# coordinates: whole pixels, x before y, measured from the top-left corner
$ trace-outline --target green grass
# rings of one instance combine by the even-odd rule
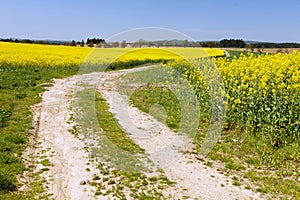
[[[43,159],[41,162],[42,165],[45,166],[53,166],[53,165],[49,159]]]
[[[102,129],[104,134],[107,138],[110,141],[119,148],[134,154],[137,153],[144,153],[144,150],[142,149],[131,140],[127,135],[127,133],[122,130],[111,112],[109,112],[109,106],[106,101],[101,95],[100,93],[96,93],[95,101],[96,113],[99,123],[99,124]]]
[[[141,110],[147,113],[151,113],[155,117],[159,120],[157,121],[165,122],[171,129],[178,130],[180,125],[181,118],[181,114],[180,107],[175,95],[167,88],[162,87],[164,86],[146,85],[148,86],[141,87],[134,92],[130,100]],[[158,105],[165,105],[162,107],[158,107]]]
[[[15,190],[20,186],[15,176],[23,173],[26,169],[22,160],[20,157],[27,144],[28,136],[31,135],[30,131],[32,128],[32,118],[30,108],[30,106],[41,101],[39,94],[44,91],[42,83],[50,82],[52,78],[61,78],[75,74],[78,70],[78,66],[71,66],[63,68],[47,67],[34,67],[1,65],[0,70],[0,143],[0,198],[9,199],[15,199],[13,194],[23,196],[29,199],[33,196],[29,194],[21,194]]]

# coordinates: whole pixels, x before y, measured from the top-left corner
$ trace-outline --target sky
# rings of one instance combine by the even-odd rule
[[[147,27],[159,27],[174,30],[180,32],[197,41],[216,40],[230,38],[259,41],[274,42],[300,42],[300,0],[294,0],[178,0],[62,0],[0,0],[0,17],[1,21],[0,30],[0,38],[17,38],[40,39],[63,40],[79,40],[93,37],[97,37],[106,39],[115,34],[132,29]]]

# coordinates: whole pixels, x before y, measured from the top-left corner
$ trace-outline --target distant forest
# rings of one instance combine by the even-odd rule
[[[256,43],[249,45],[252,46],[255,48],[300,48],[300,44],[298,43]]]
[[[15,39],[10,38],[6,39],[0,39],[0,41],[5,42],[23,43],[36,44],[55,45],[78,46],[82,46],[82,47],[86,45],[90,47],[102,47],[106,48],[119,47],[125,48],[128,45],[132,47],[192,47],[207,47],[214,48],[212,47],[229,48],[243,48],[252,49],[256,48],[260,49],[267,48],[300,48],[300,43],[281,43],[259,42],[252,42],[251,44],[247,44],[244,40],[240,39],[224,39],[220,41],[211,41],[199,42],[184,40],[180,40],[150,41],[142,40],[142,39],[132,43],[129,43],[124,40],[121,42],[106,43],[105,39],[101,38],[88,38],[85,43],[85,40],[77,41],[74,40],[70,41],[64,41],[42,40],[20,39]]]
[[[77,42],[73,40],[71,41],[60,41],[44,40],[39,40],[23,39],[15,39],[9,38],[7,39],[0,39],[0,41],[5,42],[23,43],[33,44],[37,44],[54,45],[59,45],[76,46],[78,44],[80,44],[80,42]]]
[[[202,42],[200,43],[202,47],[210,47],[237,48],[250,48],[248,49],[255,48],[261,48],[259,49],[268,48],[300,48],[300,44],[298,43],[278,43],[260,42],[254,42],[250,44],[248,44],[244,41],[240,39],[225,39],[218,42]]]

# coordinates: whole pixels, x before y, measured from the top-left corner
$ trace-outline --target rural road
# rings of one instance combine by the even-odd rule
[[[115,116],[121,127],[127,132],[129,137],[137,144],[144,149],[149,159],[158,167],[162,168],[168,179],[175,182],[175,186],[164,191],[166,197],[171,194],[173,199],[182,199],[187,196],[190,199],[263,199],[260,195],[242,187],[233,186],[230,178],[219,173],[216,168],[207,166],[193,154],[185,154],[182,147],[188,147],[191,143],[190,139],[182,135],[178,135],[149,115],[140,111],[129,103],[128,97],[119,93],[116,83],[119,76],[141,70],[146,70],[150,67],[143,67],[126,70],[95,73],[80,75],[58,80],[54,80],[53,86],[49,87],[47,91],[42,94],[42,102],[36,106],[35,113],[38,135],[38,147],[35,152],[44,152],[38,156],[49,159],[53,166],[47,166],[48,169],[41,174],[47,181],[44,186],[49,194],[53,194],[53,198],[58,200],[69,199],[107,199],[107,197],[94,195],[96,188],[84,181],[88,180],[92,180],[94,174],[102,174],[97,168],[97,163],[90,161],[89,149],[86,144],[90,141],[85,141],[84,137],[75,137],[70,131],[76,123],[73,118],[74,112],[72,107],[74,100],[74,91],[78,90],[78,80],[82,83],[91,86],[95,83],[97,89],[107,101],[110,106],[110,110]],[[40,170],[46,167],[39,164],[36,170]]]
[[[231,57],[228,51],[226,50],[224,50],[225,55],[227,58]]]

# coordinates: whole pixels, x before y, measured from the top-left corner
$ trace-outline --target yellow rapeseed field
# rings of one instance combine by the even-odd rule
[[[269,54],[257,56],[251,53],[242,55],[238,58],[234,58],[231,60],[224,58],[213,59],[214,66],[218,69],[219,74],[214,77],[215,71],[210,70],[212,67],[210,62],[206,62],[193,65],[191,63],[180,61],[174,61],[168,65],[177,69],[183,73],[186,78],[190,81],[196,92],[200,101],[200,105],[207,105],[206,101],[210,101],[210,95],[206,82],[208,78],[212,80],[218,76],[222,77],[223,82],[226,94],[223,95],[221,89],[219,96],[226,96],[226,123],[228,127],[238,126],[251,132],[262,134],[275,146],[300,141],[300,53],[295,51],[291,54]],[[203,78],[202,74],[206,74],[206,78]],[[218,94],[213,95],[218,96]]]
[[[97,71],[104,71],[108,66],[110,70],[136,66],[147,63],[166,63],[165,69],[171,74],[175,72],[180,72],[166,78],[168,82],[176,81],[175,76],[186,79],[198,97],[201,115],[205,119],[202,123],[215,122],[216,118],[209,118],[211,113],[219,112],[223,113],[226,106],[226,120],[223,127],[226,132],[244,136],[250,135],[255,136],[255,140],[250,140],[251,144],[255,147],[261,160],[255,161],[261,165],[262,161],[267,157],[278,166],[290,160],[298,162],[287,167],[289,172],[298,166],[299,156],[300,130],[300,53],[296,51],[290,54],[269,54],[257,56],[253,54],[247,54],[231,59],[214,57],[224,56],[224,52],[220,49],[182,48],[143,48],[139,49],[123,48],[100,48],[74,47],[0,42],[0,155],[0,183],[6,189],[13,190],[17,188],[18,182],[16,177],[22,173],[25,168],[21,159],[16,159],[16,155],[21,155],[31,126],[30,106],[40,102],[39,94],[44,91],[43,84],[49,82],[54,78],[63,78],[77,74]],[[267,147],[280,150],[273,154]],[[170,123],[173,127],[176,120],[176,114]],[[212,99],[217,101],[217,106],[213,106]],[[174,104],[167,99],[166,104]],[[6,162],[8,158],[14,162]],[[232,148],[230,141],[227,145]],[[232,140],[230,136],[225,139]],[[265,142],[260,144],[260,140]],[[212,60],[209,56],[213,56]]]
[[[81,48],[64,46],[46,45],[32,44],[28,44],[10,43],[0,42],[0,65],[26,66],[61,66],[76,65],[80,65],[88,54],[90,53],[91,49],[85,48]]]
[[[173,48],[175,49],[167,48],[145,48],[141,49],[119,48],[110,48],[106,49],[100,48],[99,49],[89,48],[61,46],[48,45],[30,44],[10,43],[0,42],[0,65],[29,66],[62,66],[81,65],[86,59],[94,64],[101,64],[104,62],[120,61],[124,62],[132,60],[159,60],[166,59],[164,60],[176,59],[180,55],[188,55],[194,57],[209,56],[223,56],[224,52],[219,49],[210,49],[188,48]]]

